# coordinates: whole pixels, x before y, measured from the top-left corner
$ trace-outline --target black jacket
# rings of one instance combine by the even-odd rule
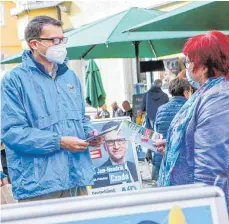
[[[157,86],[152,86],[150,90],[146,92],[143,98],[142,104],[141,105],[141,109],[142,111],[146,111],[148,116],[151,121],[154,121],[156,116],[157,109],[162,105],[168,102],[169,100],[169,98],[167,94],[163,92],[161,88]]]
[[[124,116],[129,116],[131,119],[132,121],[133,113],[132,109],[128,110],[130,111],[126,111],[124,112]]]

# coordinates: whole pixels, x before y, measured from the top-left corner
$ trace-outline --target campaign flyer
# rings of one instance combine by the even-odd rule
[[[157,151],[156,147],[154,145],[157,139],[162,139],[163,136],[161,134],[149,129],[143,127],[127,120],[123,120],[119,128],[118,133],[121,136],[130,141],[140,145],[143,147],[150,149],[154,151]]]
[[[94,172],[93,185],[88,187],[88,191],[89,195],[103,194],[124,191],[128,191],[140,189],[141,185],[140,175],[139,173],[137,155],[135,144],[130,141],[124,137],[118,134],[118,128],[104,135],[104,141],[100,147],[90,147],[90,153],[94,167]],[[96,120],[92,122],[94,128],[100,132],[110,128],[113,126],[119,126],[123,120],[129,120],[129,118],[125,118],[121,119],[117,118],[111,118],[113,119]]]

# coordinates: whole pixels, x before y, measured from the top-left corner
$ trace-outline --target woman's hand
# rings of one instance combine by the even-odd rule
[[[166,141],[165,139],[159,139],[157,140],[156,141],[155,146],[157,147],[157,151],[160,152],[160,153],[163,157],[165,149]]]
[[[2,186],[8,184],[9,184],[8,179],[9,178],[5,177],[4,178],[0,180],[0,186]]]

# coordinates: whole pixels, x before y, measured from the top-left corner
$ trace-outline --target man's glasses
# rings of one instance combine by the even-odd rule
[[[38,40],[47,40],[52,41],[54,45],[59,45],[62,41],[65,45],[67,43],[68,39],[67,37],[60,38],[56,37],[54,38],[38,38]]]
[[[116,145],[114,144],[119,144],[117,145],[122,146],[128,141],[124,138],[120,138],[122,139],[108,140],[106,140],[105,143],[110,147],[112,147]]]

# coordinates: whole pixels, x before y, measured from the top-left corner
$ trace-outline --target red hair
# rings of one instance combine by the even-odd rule
[[[199,66],[205,66],[212,70],[216,70],[222,74],[228,77],[229,69],[229,39],[226,35],[221,32],[217,31],[211,31],[206,34],[197,35],[197,36],[191,38],[186,42],[184,47],[183,52],[187,57],[188,55],[189,60],[194,63],[193,71],[197,70]]]

